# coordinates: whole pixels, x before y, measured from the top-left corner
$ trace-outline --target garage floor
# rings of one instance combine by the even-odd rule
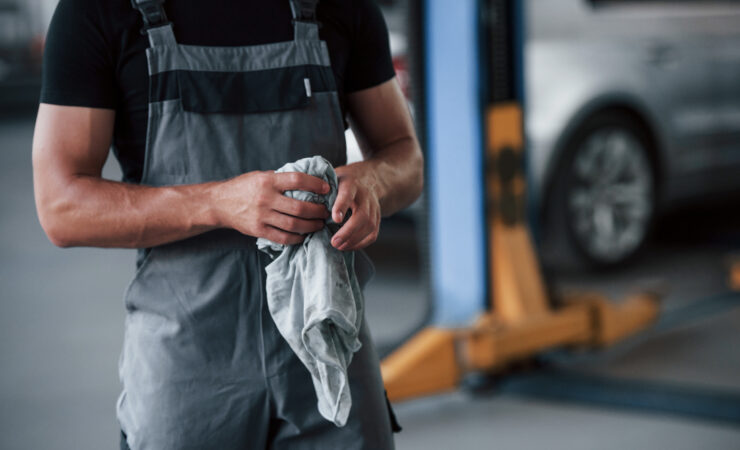
[[[0,121],[0,348],[0,449],[116,449],[118,435],[114,405],[119,388],[116,368],[123,328],[122,292],[133,273],[133,251],[55,248],[46,240],[36,218],[33,203],[30,157],[33,117]],[[740,449],[740,427],[724,422],[551,400],[494,389],[483,393],[458,392],[397,404],[395,408],[404,431],[396,436],[398,449],[462,449],[485,448],[508,449]],[[702,311],[701,317],[631,341],[603,355],[553,356],[558,362],[580,373],[664,383],[680,386],[740,393],[740,305]],[[725,290],[725,260],[732,248],[740,248],[737,227],[725,226],[720,236],[712,223],[689,223],[691,240],[673,228],[648,248],[645,256],[627,269],[602,275],[558,274],[552,279],[559,288],[592,287],[620,296],[632,286],[666,281],[670,291],[663,305],[668,312]],[[402,227],[387,226],[383,240],[371,251],[379,272],[367,291],[368,320],[378,345],[384,348],[414,327],[427,309],[425,288],[408,235]],[[116,179],[116,170],[110,163],[105,174]],[[723,212],[709,222],[728,222]]]

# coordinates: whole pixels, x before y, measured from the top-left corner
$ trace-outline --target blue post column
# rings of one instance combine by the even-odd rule
[[[486,305],[486,252],[480,108],[478,72],[478,0],[426,0],[424,11],[426,97],[427,139],[429,213],[431,286],[434,304],[433,324],[444,326],[468,324]]]

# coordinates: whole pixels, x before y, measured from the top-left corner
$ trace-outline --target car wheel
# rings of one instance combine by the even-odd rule
[[[648,152],[649,141],[642,127],[628,116],[613,113],[597,115],[590,120],[574,135],[566,149],[565,158],[557,174],[553,193],[551,214],[562,216],[555,220],[564,223],[571,246],[593,266],[601,268],[621,264],[636,254],[643,245],[649,233],[655,210],[655,175]]]

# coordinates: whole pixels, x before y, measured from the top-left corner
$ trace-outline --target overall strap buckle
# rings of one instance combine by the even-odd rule
[[[290,0],[290,4],[294,21],[314,23],[319,24],[316,14],[316,7],[319,0]]]
[[[142,14],[144,25],[141,30],[141,34],[146,34],[148,30],[154,28],[166,25],[171,23],[167,17],[163,5],[166,0],[131,0],[132,6]]]

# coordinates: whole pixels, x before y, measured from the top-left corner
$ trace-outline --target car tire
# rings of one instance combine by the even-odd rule
[[[558,249],[555,254],[590,268],[603,269],[623,264],[638,254],[648,238],[655,214],[656,196],[656,173],[650,150],[650,140],[643,126],[629,115],[619,112],[603,112],[588,119],[567,141],[560,163],[557,167],[546,206],[546,247]]]

